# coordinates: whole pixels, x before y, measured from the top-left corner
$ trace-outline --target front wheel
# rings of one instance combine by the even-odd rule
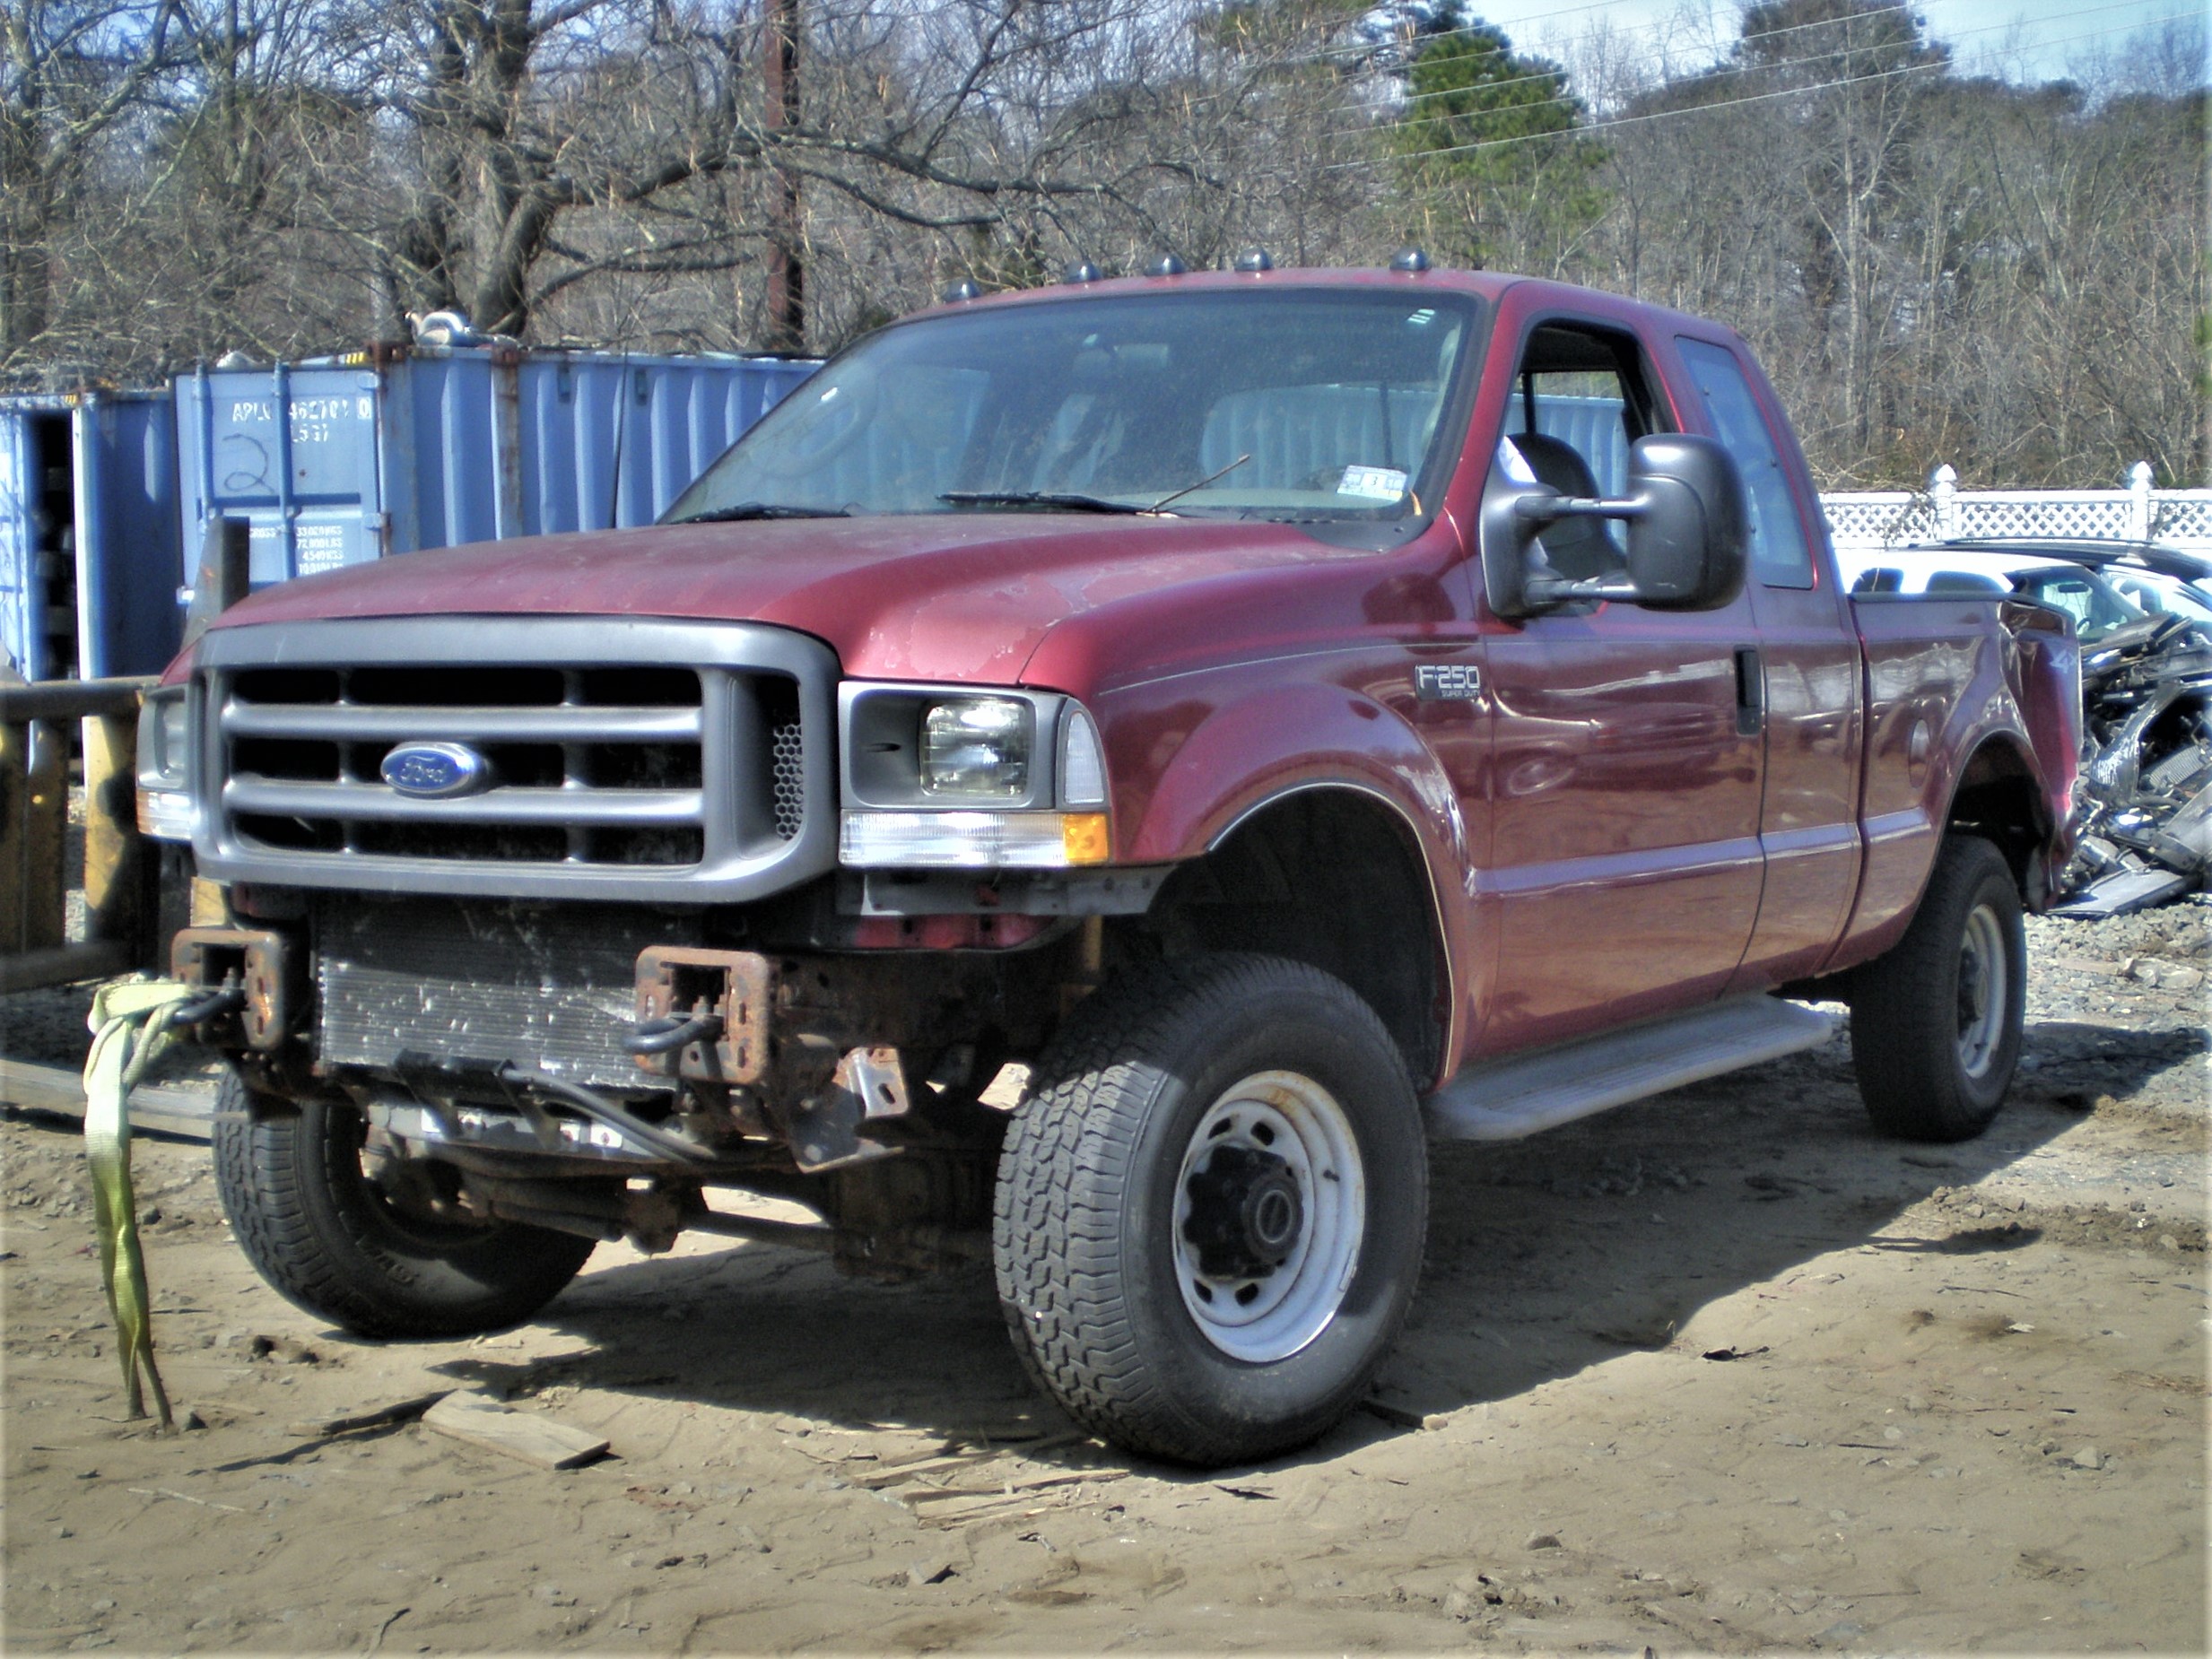
[[[1356,1404],[1397,1336],[1419,1273],[1426,1220],[1425,1148],[1417,1107],[1399,1055],[1372,1012],[1342,982],[1303,964],[1259,956],[1220,955],[1174,961],[1109,986],[1078,1007],[1044,1059],[1009,1132],[997,1188],[994,1246],[999,1295],[1017,1347],[1042,1387],[1084,1425],[1137,1452],[1201,1465],[1250,1461],[1311,1441]]]
[[[1984,1131],[2000,1108],[2018,1060],[2025,1010],[2025,950],[2021,903],[2010,868],[1996,847],[1977,836],[1952,835],[1942,845],[1918,912],[1905,934],[1888,953],[1856,971],[1851,995],[1852,1053],[1862,1099],[1877,1129],[1899,1138],[1943,1142],[1969,1140]]]
[[[219,1192],[237,1240],[262,1276],[293,1305],[361,1336],[424,1338],[474,1334],[520,1322],[556,1295],[576,1274],[595,1246],[591,1239],[509,1222],[474,1222],[432,1210],[413,1181],[372,1179],[361,1115],[349,1106],[312,1099],[290,1110],[257,1111],[243,1083],[234,1073],[225,1076],[217,1101],[212,1144]]]

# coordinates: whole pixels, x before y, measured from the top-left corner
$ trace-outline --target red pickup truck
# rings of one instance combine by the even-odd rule
[[[1081,1422],[1141,1452],[1202,1464],[1251,1458],[1310,1440],[1357,1403],[1400,1325],[1424,1255],[1426,1137],[1507,1138],[1824,1040],[1845,1000],[1867,1107],[1883,1130],[1937,1141],[1980,1133],[2008,1088],[2023,1026],[2023,927],[2062,865],[2079,721],[2076,648],[2065,618],[2007,597],[1855,598],[1841,591],[1810,476],[1770,386],[1736,334],[1703,320],[1546,282],[1434,270],[1410,251],[1385,271],[1175,273],[951,302],[871,334],[832,360],[713,466],[657,527],[428,552],[285,585],[236,606],[173,668],[145,716],[143,814],[227,895],[225,921],[178,935],[199,1030],[235,1060],[214,1152],[237,1237],[272,1284],[306,1309],[371,1336],[456,1334],[525,1318],[561,1290],[602,1238],[665,1249],[685,1228],[823,1248],[850,1270],[891,1276],[988,1259],[1015,1342],[1041,1386]],[[820,1225],[767,1220],[745,1194],[799,1201]]]

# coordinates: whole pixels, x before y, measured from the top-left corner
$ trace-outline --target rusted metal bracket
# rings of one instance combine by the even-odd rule
[[[675,1047],[634,1054],[637,1064],[649,1074],[738,1086],[756,1085],[766,1076],[770,1056],[769,1034],[773,975],[771,961],[761,953],[658,945],[641,951],[636,966],[636,1021],[641,1029],[655,1021],[685,1021],[706,1015],[718,1021],[718,1029],[701,1017],[696,1038]]]
[[[825,1090],[786,1108],[793,1160],[802,1170],[814,1172],[893,1155],[899,1148],[870,1137],[870,1130],[886,1120],[905,1118],[911,1111],[912,1099],[899,1051],[894,1047],[870,1047],[849,1049],[839,1061]]]
[[[233,979],[244,995],[235,1016],[248,1048],[268,1053],[284,1046],[294,1005],[292,976],[295,961],[289,939],[276,932],[224,927],[191,927],[178,931],[171,946],[172,976],[182,983],[213,990]]]

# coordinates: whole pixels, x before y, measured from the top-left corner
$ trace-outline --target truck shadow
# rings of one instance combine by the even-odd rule
[[[1885,1250],[1974,1253],[2020,1247],[2040,1236],[2033,1213],[1994,1216],[1986,1226],[1895,1224],[1940,1187],[1966,1186],[2030,1154],[2079,1122],[2098,1094],[2125,1095],[2205,1049],[2197,1029],[2133,1031],[2045,1021],[2028,1029],[2026,1070],[1990,1134],[1961,1146],[1908,1145],[1877,1138],[1859,1107],[1843,1042],[1505,1146],[1434,1145],[1427,1264],[1410,1322],[1379,1384],[1380,1413],[1360,1412],[1300,1458],[1326,1458],[1431,1413],[1510,1398],[1633,1349],[1665,1347],[1703,1307],[1831,1253],[1874,1243]],[[463,1359],[440,1368],[498,1385],[567,1384],[780,1415],[798,1428],[901,1429],[952,1438],[1058,1426],[1058,1415],[1032,1391],[1010,1346],[987,1271],[896,1287],[843,1279],[821,1257],[756,1244],[711,1254],[616,1264],[588,1273],[538,1316],[541,1325],[589,1341],[589,1353],[519,1368]]]

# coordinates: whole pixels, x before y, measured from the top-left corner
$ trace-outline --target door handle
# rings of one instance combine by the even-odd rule
[[[1760,650],[1755,647],[1739,647],[1735,650],[1737,729],[1740,736],[1756,735],[1763,730],[1765,703],[1763,661]]]

